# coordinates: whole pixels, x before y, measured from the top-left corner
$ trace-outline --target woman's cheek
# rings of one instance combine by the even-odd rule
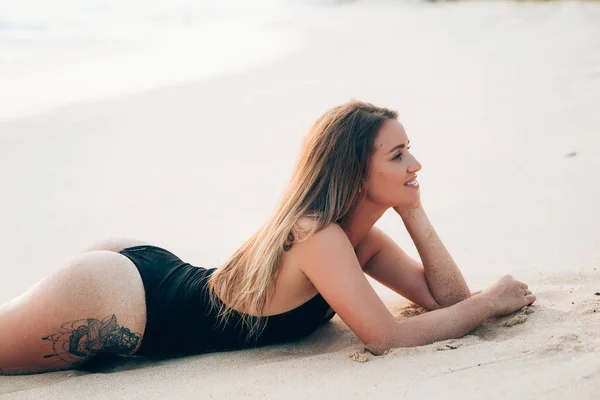
[[[376,203],[389,206],[393,206],[403,199],[402,198],[401,185],[400,187],[387,183],[389,184],[379,185],[373,188],[375,190],[370,190],[369,193],[370,200]]]

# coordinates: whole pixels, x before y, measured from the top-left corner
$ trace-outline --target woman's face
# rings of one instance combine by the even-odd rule
[[[419,185],[416,179],[416,173],[421,169],[421,165],[409,151],[409,141],[403,126],[396,120],[387,120],[383,125],[375,138],[373,154],[371,160],[369,176],[363,187],[368,200],[387,207],[404,206],[411,206],[419,201]]]

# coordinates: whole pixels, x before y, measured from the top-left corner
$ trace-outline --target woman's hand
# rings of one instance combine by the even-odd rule
[[[530,305],[536,300],[536,296],[529,291],[527,285],[515,279],[511,275],[506,275],[488,289],[481,294],[485,296],[491,301],[494,314],[498,316],[509,314],[518,310],[525,306]]]

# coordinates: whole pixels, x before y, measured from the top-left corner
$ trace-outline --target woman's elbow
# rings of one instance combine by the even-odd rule
[[[376,356],[384,355],[396,346],[398,331],[398,324],[395,320],[393,326],[388,326],[387,329],[381,329],[376,333],[374,332],[366,337],[358,335],[363,343],[365,350]]]
[[[365,344],[365,350],[369,351],[372,354],[376,356],[381,356],[386,354],[395,347],[391,342],[389,343],[367,344]]]

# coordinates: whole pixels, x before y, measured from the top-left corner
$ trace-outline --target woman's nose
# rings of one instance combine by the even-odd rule
[[[413,161],[410,165],[408,170],[409,170],[410,173],[415,173],[421,170],[422,166],[418,160],[413,156]]]

